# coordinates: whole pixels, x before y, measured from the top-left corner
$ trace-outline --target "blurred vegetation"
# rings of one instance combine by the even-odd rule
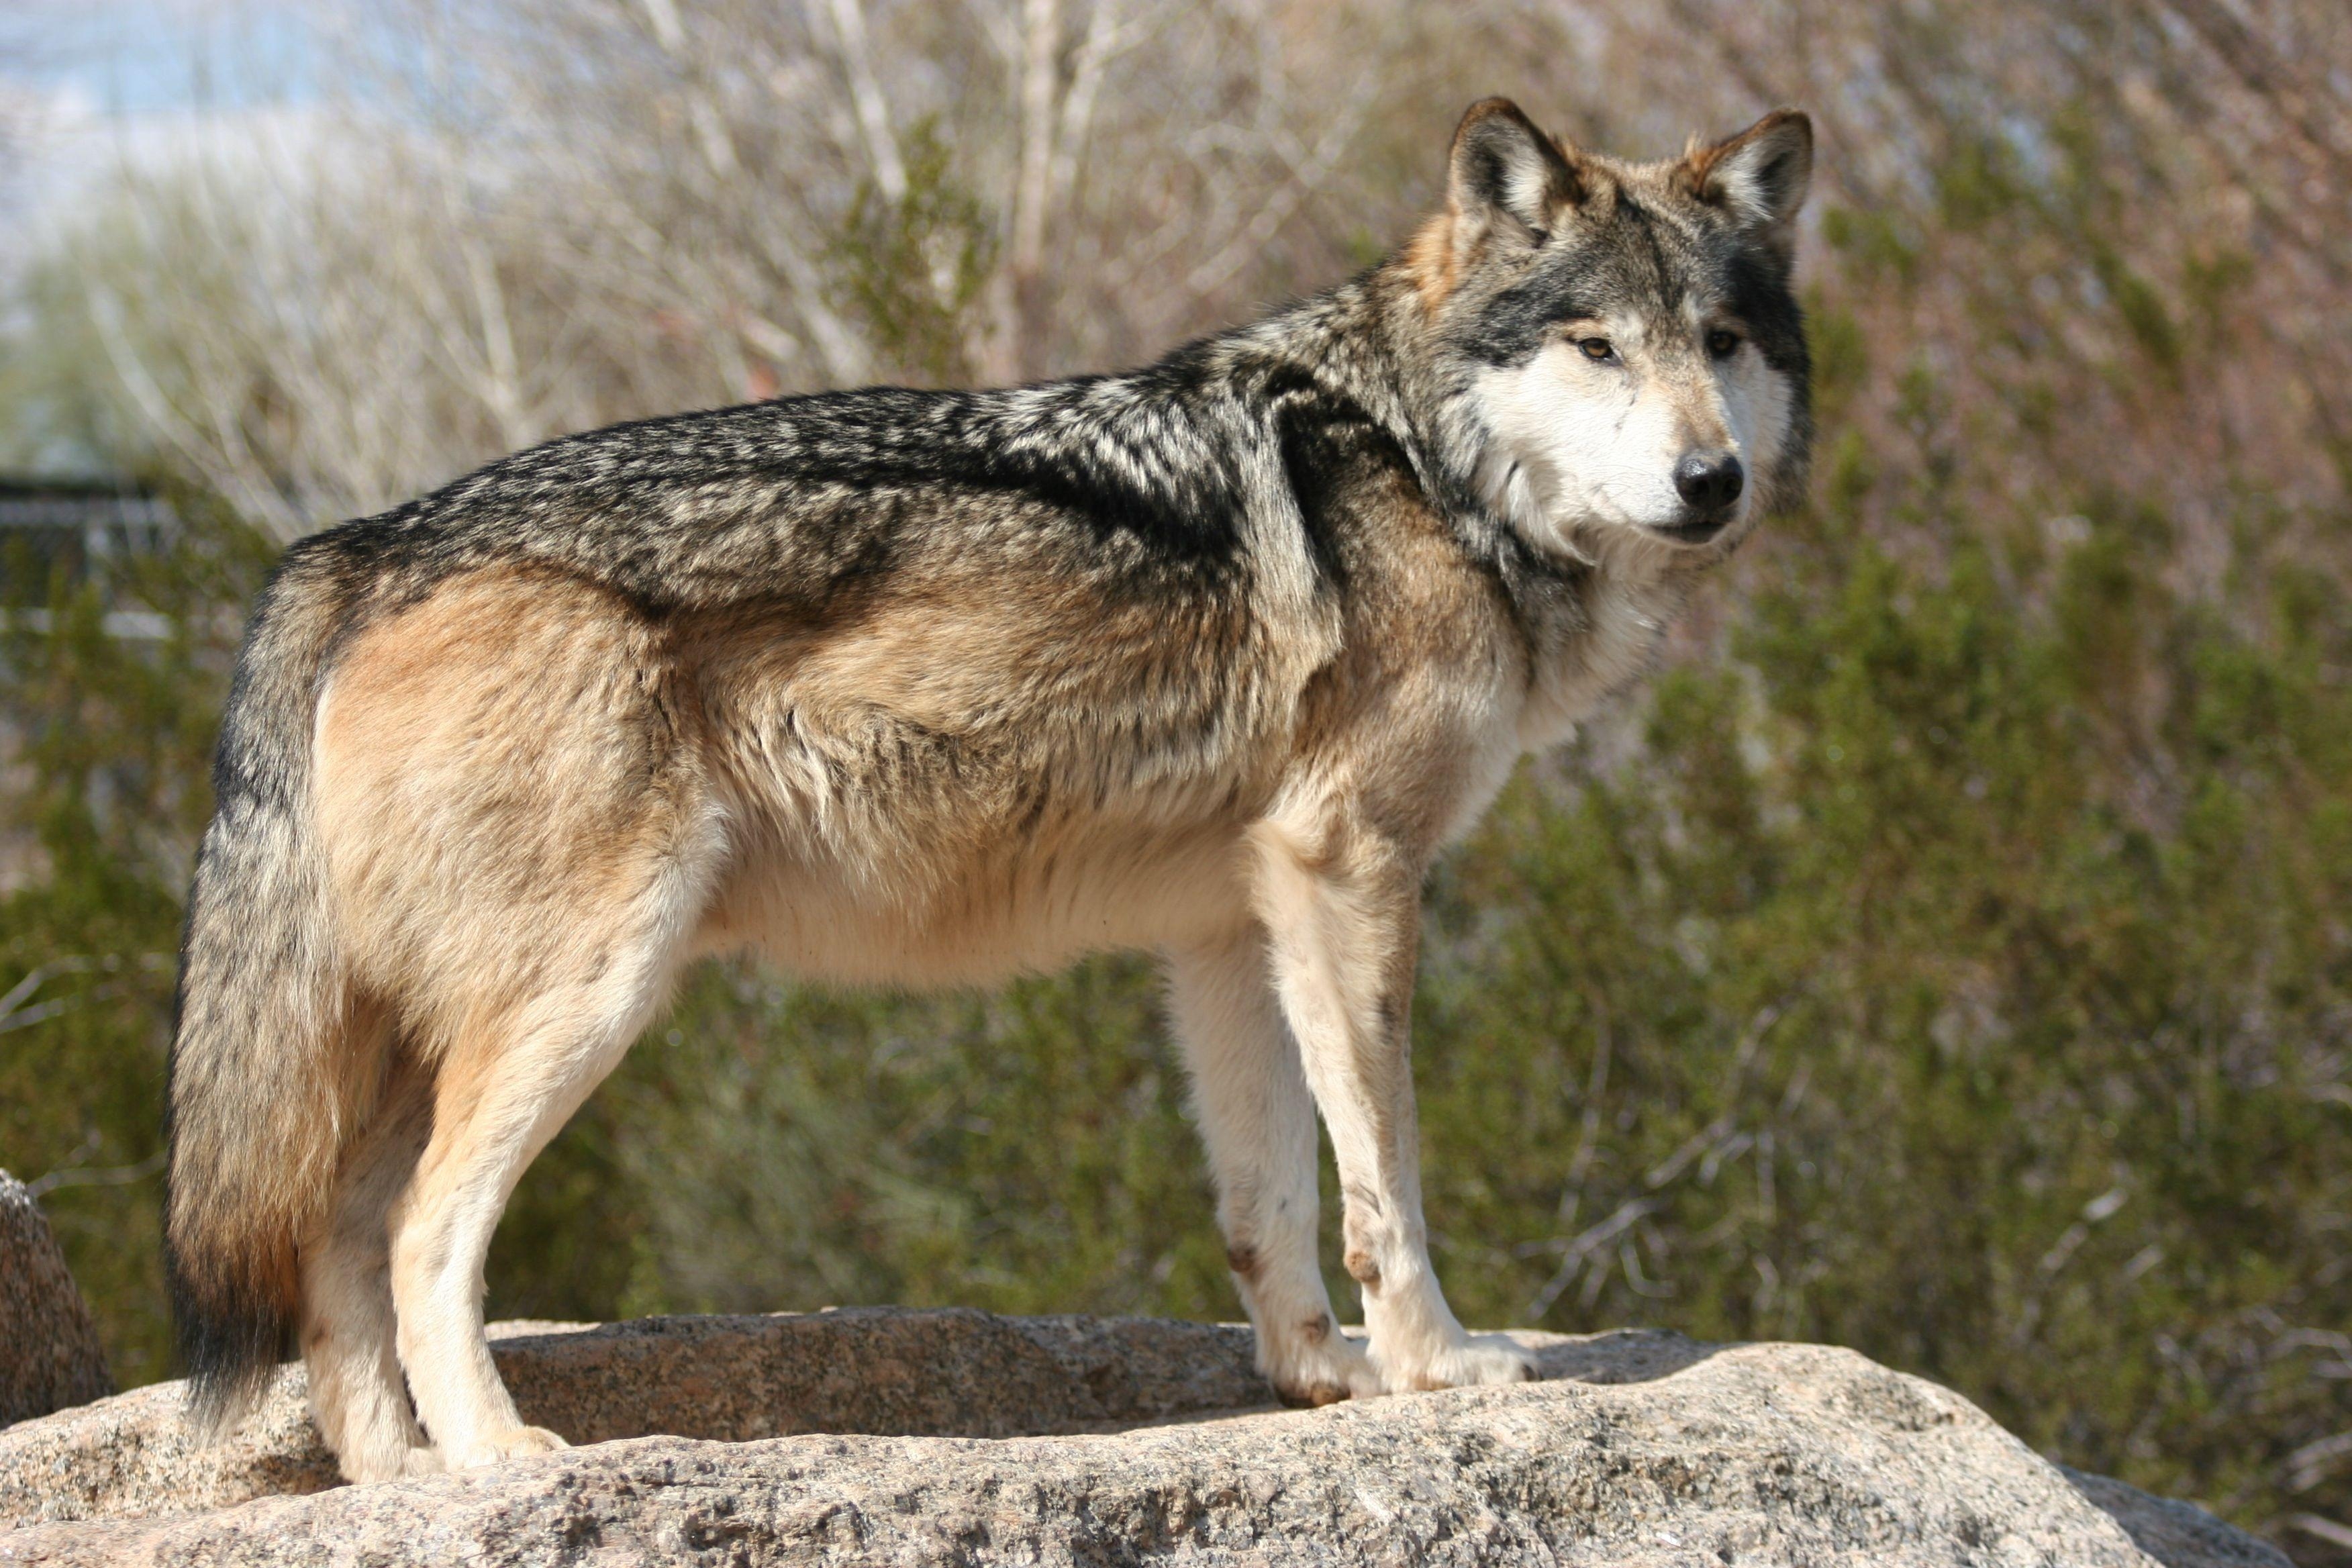
[[[76,1274],[97,1310],[118,1384],[129,1386],[170,1374],[159,1243],[162,1091],[181,913],[193,847],[210,813],[209,756],[242,611],[272,552],[224,510],[184,491],[173,497],[191,523],[168,555],[121,557],[85,579],[37,573],[22,539],[0,547],[0,861],[9,875],[0,885],[0,1166],[35,1184]],[[109,609],[133,601],[163,614],[171,633],[160,642],[117,638],[104,628]]]
[[[1808,247],[1822,432],[1812,504],[1768,528],[1699,602],[1656,677],[1565,755],[1531,762],[1432,885],[1415,1042],[1433,1246],[1464,1319],[1570,1331],[1646,1321],[1701,1336],[1827,1340],[1954,1385],[2054,1457],[2209,1505],[2305,1552],[2287,1519],[2352,1511],[2352,448],[2337,403],[2344,348],[2297,311],[2352,307],[2352,273],[2306,238],[2252,133],[2208,134],[2230,103],[2135,12],[2063,5],[2074,33],[1896,37],[1948,68],[1913,79],[1891,43],[1882,87],[1824,114],[1823,195]],[[488,1270],[495,1314],[578,1317],[887,1301],[1231,1318],[1237,1314],[1150,964],[1116,956],[979,996],[835,994],[743,965],[708,967],[524,1180]],[[131,324],[53,300],[0,374],[42,436],[168,485],[191,522],[173,553],[89,583],[3,573],[14,616],[0,650],[0,990],[40,977],[0,1011],[0,1164],[37,1179],[126,1384],[167,1374],[152,1173],[176,923],[236,621],[271,547],[89,369],[140,332],[142,256],[118,247],[77,260]],[[981,370],[1002,239],[995,196],[929,121],[913,121],[892,184],[845,179],[817,293],[888,374],[941,381]],[[1405,120],[1365,129],[1362,186],[1301,205],[1255,285],[1267,293],[1328,280],[1430,194],[1430,127]],[[1072,305],[1032,300],[1019,363],[1050,370],[1120,342],[1112,267],[1070,264]],[[1701,29],[1793,99],[1834,91],[1768,47],[1785,5],[1752,24],[1725,6]],[[237,384],[232,426],[255,454],[320,390],[260,374]],[[1413,35],[1400,80],[1450,105],[1488,88],[1456,80],[1467,35]],[[1603,144],[1651,145],[1643,110],[1593,88],[1580,129]],[[1654,98],[1711,102],[1638,25],[1624,24]],[[105,608],[134,600],[167,616],[162,643],[103,636]],[[1865,139],[1893,121],[1927,151],[1888,174]],[[1509,24],[1475,36],[1485,58],[1543,58]],[[1809,37],[1828,61],[1858,12],[1827,8]],[[2128,61],[2161,56],[2170,95],[2135,96]]]

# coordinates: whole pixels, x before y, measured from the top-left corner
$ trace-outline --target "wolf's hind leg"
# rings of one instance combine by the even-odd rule
[[[1339,1334],[1318,1261],[1317,1133],[1314,1109],[1296,1046],[1282,1019],[1268,968],[1264,933],[1253,925],[1224,944],[1171,954],[1168,963],[1171,1014],[1192,1074],[1194,1116],[1202,1134],[1218,1195],[1219,1215],[1236,1286],[1255,1332],[1257,1366],[1286,1401],[1318,1405],[1380,1390],[1365,1352]]]
[[[682,673],[669,629],[617,595],[577,579],[508,564],[458,574],[357,633],[338,660],[319,709],[314,807],[340,929],[354,977],[385,997],[431,1075],[430,1132],[412,1179],[390,1212],[390,1270],[398,1355],[421,1425],[451,1469],[561,1446],[554,1435],[522,1429],[482,1335],[483,1263],[499,1217],[525,1167],[619,1058],[662,996],[704,910],[725,845],[721,810],[706,785],[700,686]]]
[[[441,1456],[427,1444],[415,1419],[397,1355],[389,1264],[391,1211],[412,1177],[429,1134],[431,1113],[426,1076],[409,1063],[395,1064],[367,1128],[345,1159],[330,1211],[318,1232],[305,1241],[301,1342],[314,1418],[347,1479],[368,1482],[438,1470]]]
[[[431,1136],[414,1182],[393,1218],[392,1280],[398,1318],[398,1352],[425,1427],[452,1470],[566,1447],[554,1433],[524,1426],[491,1361],[483,1326],[484,1262],[498,1221],[523,1170],[618,1061],[666,993],[693,918],[697,879],[674,864],[622,921],[600,922],[589,912],[570,931],[547,952],[544,969],[559,981],[461,1029],[438,1068]]]

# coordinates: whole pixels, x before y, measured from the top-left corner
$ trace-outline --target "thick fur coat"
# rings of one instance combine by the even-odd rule
[[[1671,163],[1633,166],[1567,148],[1497,100],[1473,108],[1450,149],[1447,203],[1393,258],[1333,290],[1129,374],[994,391],[836,393],[631,424],[557,441],[289,549],[255,613],[219,742],[217,801],[193,889],[172,1073],[168,1257],[200,1421],[231,1418],[287,1344],[299,1345],[322,1431],[355,1479],[467,1466],[562,1443],[520,1423],[482,1339],[483,1257],[520,1172],[627,1048],[698,954],[750,950],[798,976],[921,984],[974,982],[1122,946],[1162,953],[1237,1287],[1275,1386],[1301,1401],[1520,1378],[1528,1363],[1507,1341],[1465,1334],[1441,1297],[1424,1244],[1407,1036],[1423,877],[1528,750],[1548,745],[1639,671],[1695,578],[1802,482],[1808,363],[1790,268],[1811,132],[1791,111]],[[1316,1113],[1333,1141],[1369,1344],[1339,1334],[1316,1258]]]

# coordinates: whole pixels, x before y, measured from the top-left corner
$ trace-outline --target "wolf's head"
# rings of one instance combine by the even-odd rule
[[[1810,183],[1812,130],[1802,112],[1778,110],[1736,136],[1663,163],[1632,165],[1568,147],[1539,130],[1510,101],[1494,98],[1471,108],[1452,142],[1447,209],[1419,233],[1404,264],[1427,311],[1430,338],[1475,458],[1475,484],[1488,503],[1538,549],[1582,554],[1596,548],[1717,551],[1737,541],[1764,511],[1794,502],[1801,485],[1809,435],[1808,363],[1800,310],[1790,288],[1793,223]]]

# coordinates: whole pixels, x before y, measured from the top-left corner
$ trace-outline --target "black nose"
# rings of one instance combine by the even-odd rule
[[[1738,458],[1728,451],[1696,451],[1685,455],[1678,463],[1673,475],[1678,493],[1691,509],[1704,516],[1725,512],[1740,498],[1744,486],[1744,470]]]

